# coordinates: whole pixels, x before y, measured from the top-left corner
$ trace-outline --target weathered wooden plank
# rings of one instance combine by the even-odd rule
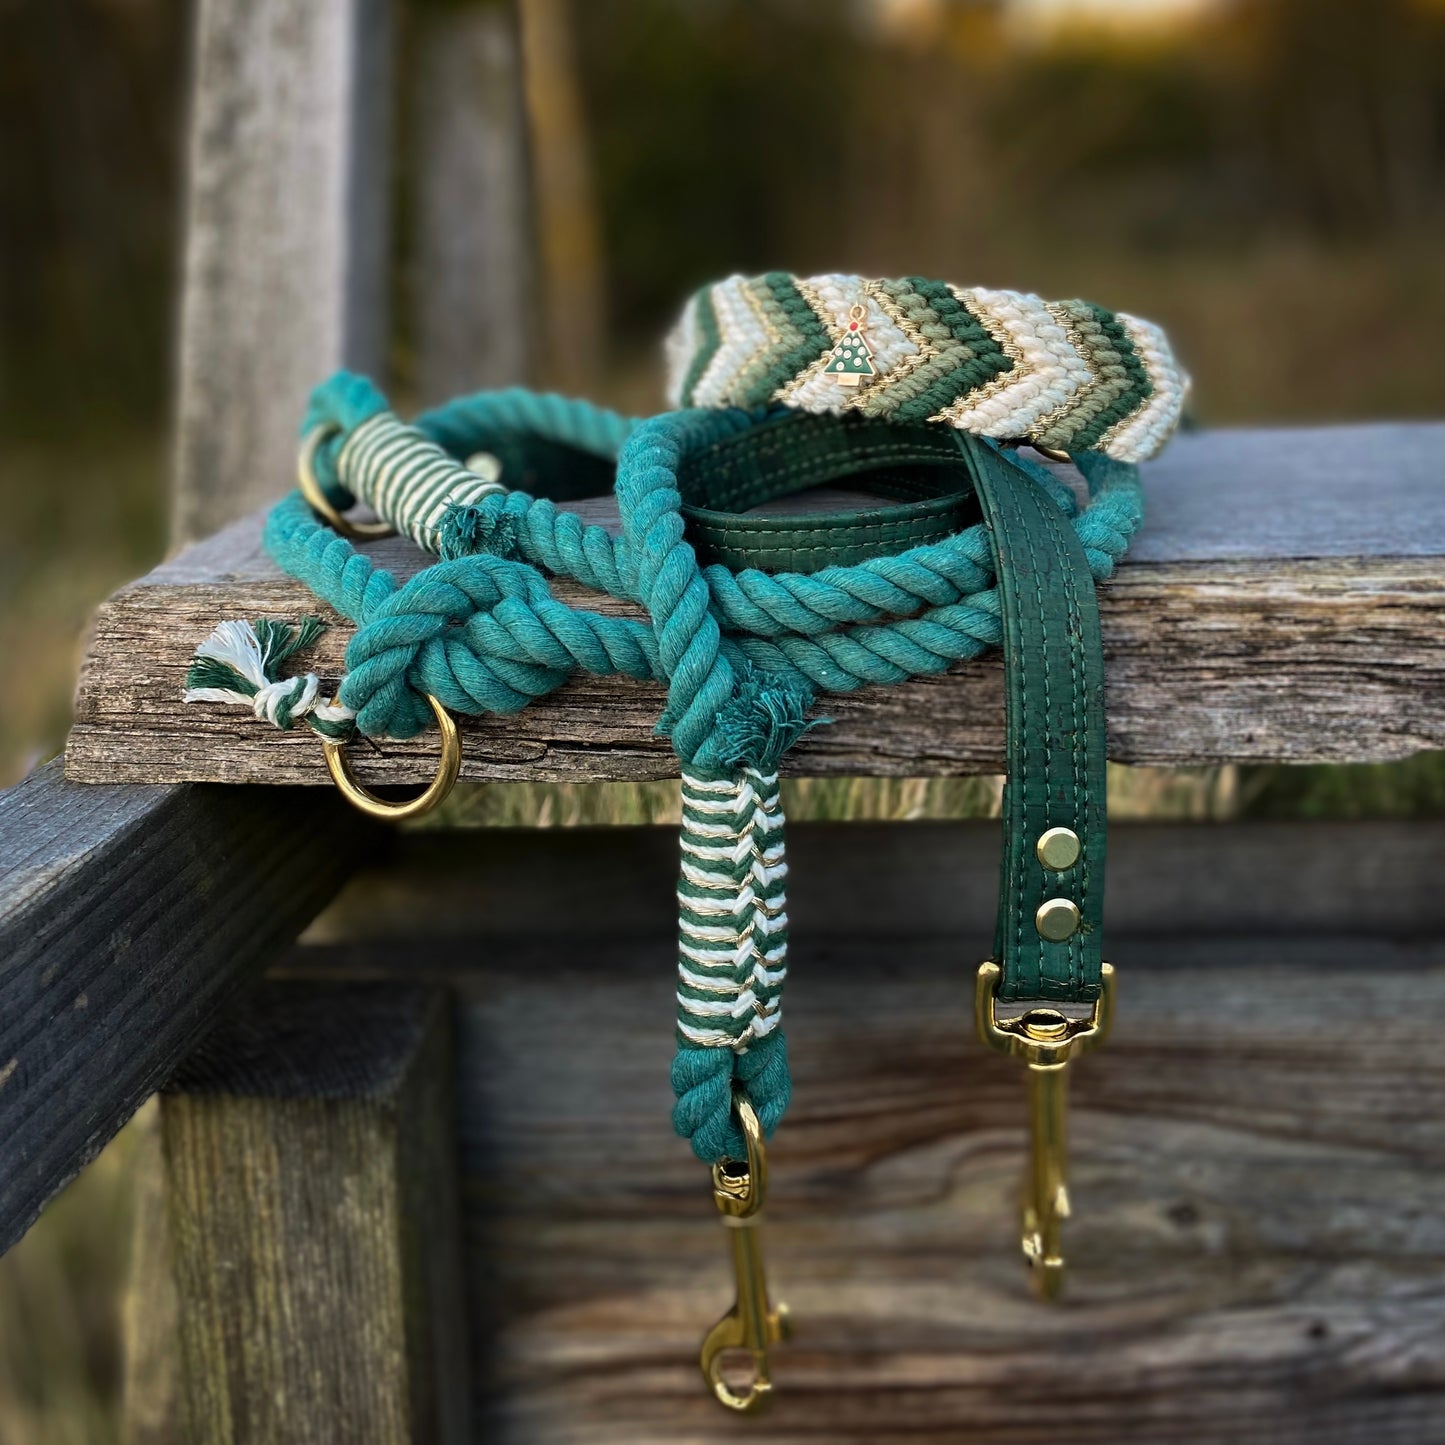
[[[1221,936],[1276,937],[1283,958],[1298,957],[1300,937],[1313,957],[1322,938],[1393,937],[1424,937],[1439,931],[1439,865],[1445,857],[1445,819],[1332,823],[1117,824],[1110,828],[1105,917],[1107,942],[1118,936],[1195,938],[1202,954]],[[676,924],[677,829],[662,826],[637,828],[495,829],[402,835],[383,865],[359,869],[304,934],[305,941],[482,939],[552,945],[576,939],[582,919],[601,938],[668,937]],[[788,828],[788,911],[795,935],[870,940],[882,948],[898,938],[960,938],[960,968],[990,945],[998,898],[999,822],[801,823]]]
[[[180,541],[205,535],[284,490],[293,471],[296,427],[309,389],[340,364],[374,372],[384,360],[388,123],[388,0],[335,0],[323,6],[301,0],[202,0],[197,12],[179,368],[174,531]]]
[[[1158,461],[1144,468],[1150,516],[1132,551],[1141,561],[1190,561],[1338,557],[1439,557],[1445,549],[1445,424],[1379,423],[1298,428],[1221,430],[1177,437]]]
[[[581,392],[594,381],[602,362],[606,337],[606,301],[601,228],[589,157],[590,139],[569,7],[561,0],[517,0],[524,67],[539,285],[537,330],[544,339],[546,370],[560,388]]]
[[[1100,592],[1109,683],[1110,755],[1118,761],[1164,765],[1226,761],[1390,760],[1445,743],[1445,531],[1435,448],[1445,448],[1445,426],[1292,433],[1227,433],[1179,440],[1145,475],[1151,515],[1134,556]],[[262,553],[255,521],[238,524],[120,592],[100,610],[80,686],[67,770],[77,780],[327,781],[319,748],[309,736],[279,734],[238,711],[180,703],[184,667],[193,648],[222,616],[297,616],[318,609],[308,591],[281,575]],[[813,730],[789,757],[793,772],[821,775],[951,775],[1002,767],[1002,685],[996,656],[940,677],[823,700],[834,725]],[[519,715],[465,723],[463,776],[515,780],[641,779],[673,775],[675,759],[653,729],[662,702],[659,688],[622,679],[579,678]],[[373,783],[429,777],[432,741],[424,738],[356,755],[357,774]],[[1358,544],[1358,466],[1378,450],[1382,469],[1370,496],[1372,554]],[[327,678],[337,677],[349,627],[337,626],[321,643],[311,664]],[[417,549],[395,539],[374,545],[379,561],[406,576],[424,561]],[[1203,541],[1194,531],[1200,490],[1213,488],[1212,524]],[[617,605],[559,584],[558,594],[604,608]],[[611,503],[578,507],[605,521]],[[1301,539],[1291,551],[1287,524]]]
[[[874,952],[845,946],[798,956],[790,1033],[796,1081],[795,1104],[774,1148],[768,1243],[775,1285],[794,1313],[796,1341],[773,1357],[777,1399],[764,1439],[860,1442],[886,1438],[1181,1442],[1419,1442],[1443,1418],[1442,1135],[1413,1112],[1445,1103],[1440,1070],[1398,1063],[1429,1048],[1430,1025],[1402,1018],[1401,1002],[1445,1005],[1440,971],[1391,973],[1378,953],[1368,989],[1342,974],[1300,1004],[1297,973],[1270,969],[1267,950],[1232,949],[1233,970],[1133,972],[1117,1038],[1075,1081],[1071,1297],[1055,1312],[1026,1299],[1013,1212],[1023,1144],[1023,1083],[1006,1061],[984,1058],[969,1036],[965,989],[953,947],[902,950],[883,970]],[[463,1174],[468,1188],[473,1300],[501,1324],[478,1373],[487,1424],[503,1439],[644,1441],[730,1438],[695,1375],[697,1336],[730,1301],[726,1256],[699,1168],[667,1133],[665,1001],[654,984],[663,956],[627,963],[606,949],[586,968],[486,976],[465,992]],[[644,1041],[638,1019],[658,1018],[657,1039]],[[1234,1007],[1200,1008],[1223,993]]]
[[[439,993],[413,989],[351,989],[269,986],[218,1029],[181,1070],[162,1100],[170,1226],[179,1299],[186,1439],[204,1445],[329,1445],[337,1441],[458,1445],[469,1438],[465,1332],[458,1265],[457,1192],[449,1014]]]
[[[445,0],[416,7],[412,183],[415,189],[414,300],[418,400],[430,405],[478,389],[525,383],[530,373],[535,310],[531,286],[530,226],[524,104],[515,5],[506,0],[460,5]]]
[[[1421,830],[1411,867],[1408,828],[1361,830],[1358,877],[1328,858],[1342,840],[1288,827],[1115,830],[1110,952],[1121,971],[1121,1010],[1113,1042],[1079,1067],[1075,1090],[1071,1295],[1052,1311],[1027,1299],[1012,1213],[1023,1146],[1024,1088],[1019,1067],[982,1052],[969,1022],[972,964],[990,929],[994,863],[986,827],[799,826],[791,837],[789,1035],[795,1102],[772,1150],[769,1260],[798,1332],[774,1357],[775,1405],[749,1432],[764,1440],[1150,1441],[1152,1445],[1417,1445],[1445,1419],[1445,1069],[1434,1046],[1445,975],[1426,884],[1439,829]],[[665,829],[569,836],[544,870],[516,832],[460,839],[476,891],[469,921],[448,878],[432,886],[435,843],[407,840],[410,913],[358,881],[285,965],[305,975],[443,980],[459,994],[463,1180],[471,1299],[479,1422],[489,1440],[652,1442],[733,1438],[696,1376],[696,1341],[731,1298],[726,1253],[701,1168],[668,1129],[672,953]],[[1312,907],[1334,884],[1346,896],[1309,931]],[[604,900],[630,867],[641,902]],[[1240,913],[1215,908],[1230,888],[1246,894]],[[1275,936],[1228,936],[1256,919]]]
[[[178,787],[79,787],[64,782],[58,761],[0,796],[0,1250],[15,1242],[51,1196],[88,1161],[193,1046],[240,985],[291,940],[328,899],[377,833],[336,800],[289,791]]]

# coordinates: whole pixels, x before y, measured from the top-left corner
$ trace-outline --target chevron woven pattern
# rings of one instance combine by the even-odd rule
[[[872,418],[945,423],[981,435],[1066,450],[1098,450],[1119,461],[1136,462],[1157,454],[1177,425],[1189,383],[1158,326],[1081,301],[1045,302],[1035,295],[955,286],[919,278],[874,281],[844,274],[798,279],[781,272],[753,278],[735,276],[700,290],[691,298],[668,341],[669,399],[676,406],[756,408],[776,403],[814,412],[858,411]],[[836,347],[845,341],[855,307],[861,307],[873,374],[845,387],[827,368]]]

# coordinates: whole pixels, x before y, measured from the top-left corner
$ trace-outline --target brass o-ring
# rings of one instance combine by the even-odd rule
[[[394,528],[387,522],[352,522],[334,507],[325,494],[315,474],[314,465],[316,452],[321,443],[341,429],[335,422],[323,422],[312,429],[304,439],[299,453],[297,471],[298,485],[307,503],[340,535],[353,541],[370,541],[394,535]]]
[[[330,739],[322,738],[326,764],[334,784],[355,807],[372,817],[392,822],[421,816],[442,802],[450,792],[459,775],[461,752],[459,736],[455,721],[438,700],[430,694],[424,694],[435,715],[441,738],[441,758],[434,778],[424,791],[415,798],[399,803],[381,799],[363,788],[352,776],[344,744]]]

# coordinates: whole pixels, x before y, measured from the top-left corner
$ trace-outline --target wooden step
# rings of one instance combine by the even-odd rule
[[[1074,1070],[1069,1293],[1056,1309],[1028,1298],[1014,1214],[1026,1119],[1023,1071],[975,1042],[970,1017],[972,969],[991,925],[995,834],[987,825],[831,825],[795,829],[786,1024],[796,1092],[772,1148],[766,1245],[773,1287],[792,1309],[796,1335],[772,1355],[776,1397],[755,1438],[874,1445],[877,1441],[1148,1442],[1152,1445],[1415,1445],[1438,1436],[1445,1365],[1440,1261],[1445,1240],[1445,1078],[1435,1041],[1445,996],[1445,951],[1434,936],[1427,850],[1440,848],[1437,827],[1364,826],[1351,851],[1369,866],[1350,874],[1339,830],[1298,826],[1118,829],[1108,951],[1120,970],[1120,1011],[1112,1042]],[[674,933],[668,829],[568,833],[566,853],[539,867],[547,837],[504,832],[402,839],[392,867],[360,873],[297,950],[251,1034],[287,1033],[314,988],[437,986],[455,998],[463,1255],[476,1437],[653,1445],[739,1437],[702,1388],[695,1359],[700,1335],[731,1302],[726,1243],[710,1201],[707,1173],[668,1126]],[[1161,916],[1203,878],[1212,895],[1171,931]],[[329,1063],[318,1046],[305,1065],[324,1083]]]
[[[1148,517],[1130,557],[1101,591],[1112,759],[1138,764],[1389,760],[1445,745],[1445,423],[1208,433],[1180,438],[1144,472]],[[320,746],[308,731],[283,734],[240,709],[182,703],[183,678],[193,649],[220,619],[322,615],[335,623],[306,664],[334,684],[351,628],[265,557],[257,515],[197,545],[115,595],[97,614],[79,688],[65,771],[74,781],[326,783]],[[818,711],[836,720],[811,732],[788,757],[789,771],[812,775],[943,776],[1001,769],[1003,690],[996,655],[935,678],[820,699]],[[671,748],[653,732],[663,699],[659,686],[582,675],[520,714],[464,721],[464,778],[557,781],[661,778],[677,773]],[[435,736],[353,750],[357,775],[368,784],[422,780],[434,766]],[[382,564],[405,578],[429,560],[407,541],[392,539],[371,545]],[[627,607],[559,583],[557,595],[604,611]],[[578,506],[594,520],[616,522],[610,499]]]

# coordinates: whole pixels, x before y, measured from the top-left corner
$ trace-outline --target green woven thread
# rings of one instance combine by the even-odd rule
[[[720,337],[710,293],[705,289],[696,293],[693,303],[695,310],[695,321],[699,335],[699,345],[682,385],[681,392],[683,404],[688,405],[702,375],[715,355],[720,344]]]

